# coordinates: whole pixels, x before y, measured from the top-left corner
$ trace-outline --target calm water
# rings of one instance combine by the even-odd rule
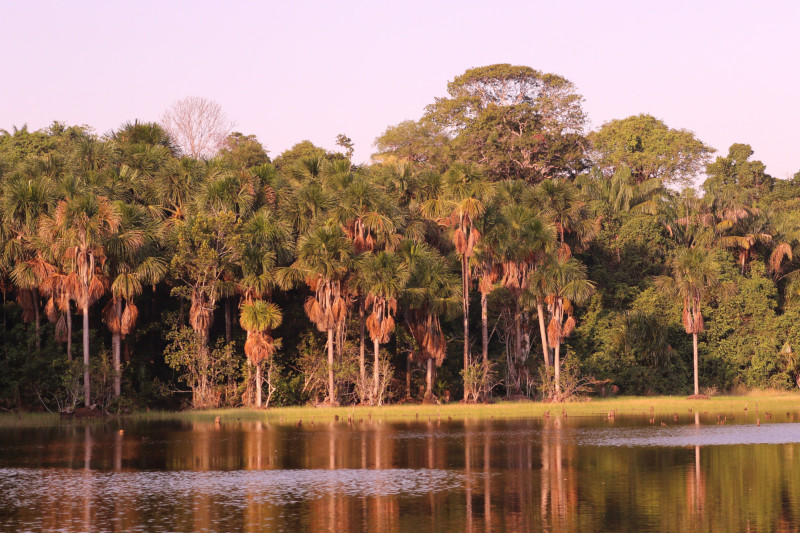
[[[745,415],[721,427],[714,418],[684,415],[676,423],[670,416],[666,427],[645,417],[528,419],[406,422],[306,423],[301,427],[251,422],[214,424],[198,423],[71,422],[44,428],[0,428],[0,531],[418,531],[800,531],[800,423],[800,415],[781,414],[758,426]]]

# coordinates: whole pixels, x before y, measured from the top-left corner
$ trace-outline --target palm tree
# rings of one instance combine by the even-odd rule
[[[306,314],[321,332],[327,332],[328,371],[328,403],[336,404],[336,396],[334,376],[334,333],[347,316],[347,304],[343,296],[344,292],[343,282],[351,268],[353,260],[353,245],[338,225],[330,224],[314,229],[300,238],[297,248],[297,259],[291,266],[278,272],[280,285],[286,288],[303,279],[315,295],[308,298],[304,306]]]
[[[704,248],[685,248],[678,251],[672,261],[672,276],[659,276],[655,281],[657,287],[664,293],[678,300],[683,305],[683,323],[685,332],[692,335],[693,345],[694,393],[699,396],[698,359],[698,334],[704,331],[704,321],[702,313],[702,305],[706,303],[712,292],[722,286],[719,280],[720,266]]]
[[[561,178],[547,179],[538,184],[532,193],[532,199],[527,201],[533,205],[538,205],[544,212],[546,217],[556,226],[561,244],[566,244],[565,234],[573,234],[580,245],[586,244],[597,233],[598,221],[592,219],[586,202],[582,199],[580,190],[573,183]]]
[[[731,229],[732,234],[723,236],[719,240],[720,245],[727,248],[738,249],[740,271],[743,275],[750,260],[757,244],[762,244],[766,245],[772,243],[774,230],[771,228],[765,215],[761,213],[755,213],[751,215],[743,218],[734,223]]]
[[[400,299],[405,313],[405,324],[414,341],[416,349],[412,352],[411,357],[426,366],[426,390],[424,398],[425,403],[434,403],[433,390],[434,367],[441,366],[446,355],[446,339],[441,326],[440,317],[451,318],[456,315],[461,307],[462,297],[458,280],[439,253],[429,245],[408,238],[400,244],[397,253],[402,255],[404,263],[409,266],[409,279]]]
[[[369,175],[353,175],[343,161],[331,165],[328,172],[327,182],[335,188],[334,194],[335,199],[331,214],[333,220],[340,224],[352,242],[355,254],[369,254],[376,250],[393,249],[400,237],[396,232],[401,218],[397,208],[387,196],[384,189]],[[363,294],[355,294],[359,313],[360,339],[359,368],[361,383],[366,383],[365,347],[366,343],[366,302]]]
[[[106,241],[106,249],[109,260],[109,272],[112,277],[111,288],[112,297],[103,310],[104,319],[112,335],[112,357],[114,373],[114,397],[121,395],[121,352],[122,340],[133,331],[138,315],[138,309],[133,302],[134,298],[142,293],[143,287],[148,284],[155,285],[167,274],[167,262],[162,253],[159,240],[164,226],[152,218],[144,207],[138,205],[119,202],[115,205],[120,215],[120,229]]]
[[[395,325],[394,315],[397,311],[397,299],[409,279],[409,267],[402,261],[402,256],[389,252],[382,251],[375,254],[364,254],[357,262],[356,267],[357,285],[366,296],[365,305],[371,312],[366,321],[366,325],[373,343],[374,354],[373,373],[373,385],[371,393],[371,403],[375,405],[381,403],[380,386],[380,365],[379,350],[380,344],[388,342]]]
[[[39,232],[42,239],[51,242],[69,271],[77,274],[80,290],[76,298],[83,317],[84,402],[86,406],[90,406],[91,386],[90,378],[89,307],[106,291],[108,279],[103,272],[106,260],[106,241],[119,230],[120,218],[118,210],[108,198],[87,193],[58,202],[52,217],[46,215],[41,219]]]
[[[481,235],[477,228],[478,220],[483,214],[492,192],[492,184],[487,181],[476,167],[456,163],[445,173],[442,194],[425,201],[422,206],[422,212],[427,218],[432,219],[452,232],[452,241],[460,260],[462,283],[462,298],[464,345],[464,379],[471,363],[470,352],[469,321],[469,289],[471,278],[471,259]]]
[[[270,333],[282,323],[282,313],[276,304],[262,300],[255,300],[243,304],[240,319],[240,324],[247,332],[247,339],[245,343],[245,353],[250,364],[254,365],[256,373],[255,378],[256,388],[255,405],[259,408],[262,404],[262,387],[261,364],[264,360],[271,359],[276,349],[276,344]],[[271,372],[269,372],[268,385],[271,392]]]
[[[37,226],[41,217],[50,212],[55,201],[55,188],[51,179],[43,172],[39,161],[29,160],[18,166],[4,184],[0,193],[0,212],[3,224],[2,260],[10,268],[12,280],[17,287],[17,299],[23,309],[23,320],[27,323],[34,322],[36,351],[39,351],[41,342],[40,323],[39,286],[50,273],[43,255],[47,246],[37,239]]]
[[[560,397],[560,346],[564,338],[568,337],[574,328],[576,322],[573,313],[575,305],[580,305],[589,300],[595,289],[595,284],[587,278],[586,267],[576,259],[571,257],[567,248],[563,246],[550,260],[543,269],[542,274],[547,295],[546,300],[551,318],[547,331],[549,344],[554,348],[554,369],[555,391],[556,397]]]
[[[271,357],[277,347],[275,341],[271,336],[270,331],[279,326],[281,321],[280,309],[274,304],[264,300],[271,292],[276,283],[276,262],[288,260],[292,251],[291,228],[283,221],[277,218],[268,207],[263,207],[247,220],[244,227],[244,248],[241,259],[241,277],[238,283],[238,291],[242,296],[240,324],[247,332],[247,341],[245,345],[245,353],[256,370],[256,405],[261,406],[261,389],[262,383],[260,362]],[[271,373],[272,365],[270,364],[267,378],[268,388],[271,392]]]
[[[68,361],[73,361],[72,348],[72,303],[80,292],[80,282],[75,272],[65,273],[61,267],[57,269],[54,265],[51,274],[44,279],[40,285],[41,293],[49,299],[45,307],[45,313],[50,321],[55,324],[55,335],[57,341],[66,343],[66,352]]]
[[[540,268],[550,252],[555,248],[556,232],[554,227],[538,218],[535,212],[522,204],[504,206],[502,212],[503,222],[502,226],[503,230],[502,236],[497,243],[497,253],[500,259],[503,272],[501,282],[511,295],[512,314],[514,318],[513,333],[513,349],[509,352],[514,355],[509,362],[509,376],[511,380],[509,387],[512,393],[520,394],[520,371],[528,354],[522,345],[523,335],[522,326],[523,316],[522,302],[523,296],[530,288],[531,273]]]

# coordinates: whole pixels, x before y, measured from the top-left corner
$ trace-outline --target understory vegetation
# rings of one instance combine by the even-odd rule
[[[342,133],[333,152],[303,141],[273,158],[254,136],[227,131],[213,139],[194,139],[185,122],[130,122],[106,134],[58,123],[37,132],[24,127],[0,132],[0,409],[63,411],[94,405],[104,410],[295,405],[377,405],[402,402],[475,402],[527,398],[556,402],[584,392],[631,395],[708,394],[756,389],[792,390],[800,386],[800,269],[800,171],[788,181],[771,177],[748,144],[734,144],[719,156],[692,133],[645,114],[614,120],[588,132],[580,93],[563,77],[520,66],[494,65],[469,70],[447,84],[447,97],[434,99],[420,118],[388,127],[376,140],[371,163],[354,165],[352,141]],[[192,99],[181,110],[191,116]]]

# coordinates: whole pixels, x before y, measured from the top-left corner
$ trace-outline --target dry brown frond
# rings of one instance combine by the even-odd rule
[[[60,314],[56,304],[55,299],[51,297],[48,300],[45,306],[44,310],[49,322],[51,323],[55,323],[58,321]]]
[[[137,307],[133,303],[127,302],[121,318],[121,334],[124,336],[129,335],[133,330],[139,313]]]
[[[574,329],[576,322],[573,316],[569,316],[565,322],[562,329],[562,334],[564,338],[569,337],[571,333]]]
[[[121,317],[117,310],[117,306],[118,298],[111,298],[105,306],[102,313],[108,328],[112,333],[120,333],[121,329]]]
[[[791,247],[788,243],[782,242],[777,245],[770,255],[769,260],[769,268],[770,272],[777,273],[781,270],[781,264],[784,259],[792,260],[792,251]]]

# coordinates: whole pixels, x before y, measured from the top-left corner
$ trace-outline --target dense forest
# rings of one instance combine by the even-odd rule
[[[800,386],[800,263],[800,171],[790,181],[772,178],[747,144],[735,144],[719,156],[692,133],[645,114],[611,121],[591,132],[575,86],[561,76],[509,64],[470,69],[447,84],[447,97],[434,99],[419,118],[391,126],[375,141],[376,152],[369,165],[352,164],[353,143],[342,133],[333,153],[304,140],[272,159],[255,136],[229,131],[211,101],[183,99],[157,123],[133,121],[100,136],[87,127],[57,123],[37,132],[24,127],[0,133],[0,288],[3,298],[0,344],[0,409],[70,410],[85,404],[108,410],[315,403],[342,404],[530,398],[559,401],[588,389],[627,394],[700,394],[761,388],[788,389]]]

